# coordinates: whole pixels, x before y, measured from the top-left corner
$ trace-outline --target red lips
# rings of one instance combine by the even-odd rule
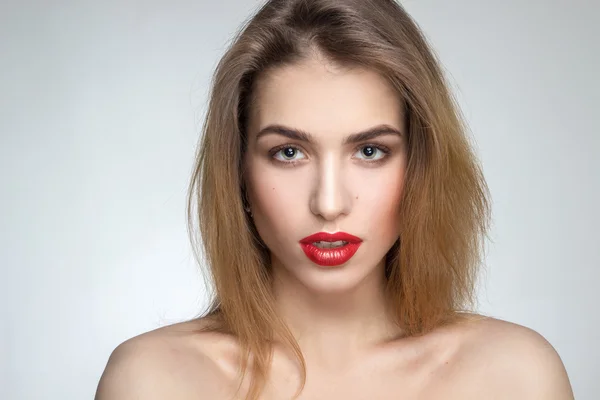
[[[328,267],[337,266],[346,263],[356,252],[361,244],[362,240],[357,237],[344,232],[331,233],[323,232],[319,232],[300,240],[300,245],[308,258],[315,263],[319,265]],[[319,248],[312,243],[319,241],[329,241],[327,242],[344,241],[348,243],[346,245],[334,248]]]
[[[363,241],[361,239],[345,232],[330,233],[324,232],[319,232],[300,240],[300,243],[311,244],[315,242],[322,241],[334,242],[337,241],[343,241],[351,243],[359,243]]]

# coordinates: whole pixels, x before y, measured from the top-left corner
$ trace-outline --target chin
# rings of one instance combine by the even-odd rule
[[[339,294],[350,293],[373,281],[373,278],[380,275],[383,276],[383,271],[384,265],[383,261],[375,265],[368,266],[368,262],[356,260],[351,260],[344,265],[332,267],[323,267],[308,261],[298,264],[292,268],[281,266],[287,270],[285,275],[295,281],[307,290],[319,294]]]

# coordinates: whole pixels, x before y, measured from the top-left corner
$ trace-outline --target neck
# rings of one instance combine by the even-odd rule
[[[358,284],[351,288],[332,292],[318,292],[307,287],[284,267],[273,263],[273,288],[278,311],[297,340],[307,361],[316,359],[319,364],[342,364],[376,346],[381,345],[400,335],[400,330],[392,321],[388,313],[384,293],[385,282],[383,262]]]

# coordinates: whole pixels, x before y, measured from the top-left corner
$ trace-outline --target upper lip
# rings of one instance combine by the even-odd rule
[[[361,239],[348,233],[344,232],[329,233],[327,232],[319,232],[312,235],[306,237],[300,240],[300,243],[308,244],[320,241],[333,242],[340,241],[344,241],[350,243],[357,243],[362,241]]]

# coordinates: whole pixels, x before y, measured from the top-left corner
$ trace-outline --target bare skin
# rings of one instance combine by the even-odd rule
[[[557,352],[542,336],[527,328],[499,320],[471,315],[455,324],[439,328],[420,337],[406,337],[387,314],[384,295],[384,255],[398,238],[397,211],[403,187],[407,159],[403,107],[396,94],[379,75],[371,71],[335,68],[317,56],[305,62],[271,71],[257,83],[257,103],[249,122],[249,148],[246,156],[248,195],[256,228],[271,252],[274,277],[273,288],[277,309],[298,341],[307,364],[307,380],[299,400],[440,399],[572,400],[573,396],[567,375]],[[217,333],[197,332],[207,321],[199,320],[161,328],[126,341],[113,352],[98,388],[96,400],[163,399],[232,399],[237,387],[239,347],[234,337]],[[318,231],[346,231],[364,240],[355,255],[341,267],[323,267],[310,262],[297,243],[300,239]],[[290,399],[298,389],[301,374],[293,358],[276,346],[270,375],[262,399]],[[395,131],[352,146],[344,141],[349,134],[384,125]],[[275,124],[311,133],[311,143],[264,129]],[[276,150],[288,145],[295,147],[295,151]],[[243,399],[248,380],[237,397]]]
[[[514,400],[525,399],[564,400],[573,398],[569,382],[560,358],[550,344],[537,333],[527,328],[499,320],[474,318],[471,322],[443,328],[422,337],[402,339],[372,348],[353,360],[346,360],[345,365],[332,368],[308,362],[307,383],[299,399],[349,399],[431,399],[462,400],[498,399]],[[133,338],[119,346],[113,353],[98,388],[96,400],[163,399],[232,399],[237,385],[237,344],[232,337],[215,333],[197,333],[196,329],[202,325],[204,321],[195,321],[162,328]],[[273,361],[273,369],[266,392],[261,398],[277,400],[291,398],[297,388],[299,376],[294,363],[280,351],[276,349]]]

